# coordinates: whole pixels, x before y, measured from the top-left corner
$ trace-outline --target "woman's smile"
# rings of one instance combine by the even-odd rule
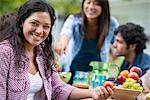
[[[33,40],[36,41],[40,41],[43,37],[43,35],[40,35],[36,33],[31,33],[32,37],[33,35]]]

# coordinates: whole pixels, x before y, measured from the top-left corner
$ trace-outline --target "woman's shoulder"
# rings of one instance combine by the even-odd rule
[[[82,15],[79,13],[75,14],[71,14],[67,17],[69,17],[73,18],[78,19],[82,18]]]
[[[143,60],[147,61],[150,65],[150,55],[146,53],[142,53]]]
[[[81,23],[82,19],[82,16],[79,14],[70,14],[68,17],[68,19],[70,19],[77,23]]]
[[[3,46],[8,46],[9,45],[10,47],[10,41],[8,40],[4,40],[0,42],[0,46],[2,47]]]
[[[10,40],[3,40],[5,41],[1,41],[0,44],[0,52],[4,53],[8,53],[8,52],[12,51],[12,47],[9,41]]]
[[[118,27],[119,26],[119,22],[118,21],[114,16],[110,16],[110,26],[113,27]]]

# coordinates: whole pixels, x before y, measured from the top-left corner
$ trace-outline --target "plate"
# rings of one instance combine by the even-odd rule
[[[137,96],[143,91],[135,90],[128,89],[118,88],[116,87],[114,91],[114,93],[112,97],[116,100],[136,100]]]

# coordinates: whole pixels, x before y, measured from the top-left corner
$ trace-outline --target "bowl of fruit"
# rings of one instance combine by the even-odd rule
[[[135,80],[131,78],[127,78],[125,82],[121,85],[116,86],[114,91],[113,98],[116,100],[136,100],[137,96],[142,92],[143,88],[140,84],[141,83],[139,83]]]
[[[115,92],[112,97],[113,99],[118,100],[136,100],[137,96],[142,92],[138,90],[125,89],[121,88],[117,88],[113,91]]]
[[[115,83],[116,84],[113,96],[112,97],[116,100],[136,100],[137,96],[142,92],[143,88],[141,84],[141,79],[139,78],[142,72],[141,73],[141,69],[138,68],[134,66],[134,67],[129,70],[131,71],[125,70],[124,70],[121,72],[120,73],[118,77],[116,78]]]

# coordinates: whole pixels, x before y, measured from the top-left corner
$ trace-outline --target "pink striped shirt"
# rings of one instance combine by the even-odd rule
[[[7,41],[2,41],[4,42],[0,42],[0,100],[26,100],[29,92],[29,88],[30,84],[28,74],[28,58],[22,55],[21,56],[20,63],[21,61],[22,67],[18,69],[16,65],[15,67],[15,63],[13,50],[9,42]],[[37,55],[36,60],[40,74],[42,78],[44,85],[43,83],[43,88],[38,92],[35,94],[34,99],[35,100],[67,100],[68,98],[68,97],[73,89],[73,87],[64,83],[60,78],[58,73],[54,71],[53,72],[53,73],[49,79],[46,79],[45,73],[43,65],[44,65],[43,57],[41,53],[39,53],[43,51],[39,51]]]

